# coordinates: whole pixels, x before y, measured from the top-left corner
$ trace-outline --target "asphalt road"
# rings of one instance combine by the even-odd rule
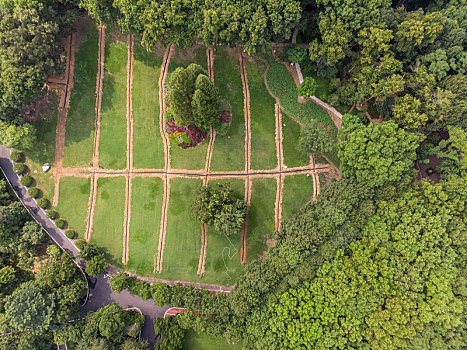
[[[155,306],[152,300],[143,301],[140,297],[131,294],[126,290],[120,293],[112,292],[108,278],[103,277],[106,274],[102,274],[96,278],[88,277],[89,293],[89,297],[87,303],[82,307],[80,311],[83,315],[90,311],[94,311],[102,307],[110,304],[116,302],[123,308],[137,307],[145,317],[146,320],[142,334],[142,337],[153,344],[155,339],[155,335],[153,325],[154,318],[163,316],[168,307],[163,307]],[[53,222],[48,218],[43,210],[38,207],[36,202],[27,193],[27,189],[20,183],[20,179],[13,170],[13,164],[10,159],[10,152],[4,147],[0,145],[0,168],[12,187],[17,196],[21,201],[32,217],[42,226],[45,231],[56,244],[75,258],[75,262],[84,268],[84,261],[78,258],[79,250],[72,241],[65,236],[64,232],[57,228]]]

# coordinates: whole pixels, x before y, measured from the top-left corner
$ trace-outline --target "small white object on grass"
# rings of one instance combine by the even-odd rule
[[[287,168],[286,164],[285,166],[284,164],[284,168]]]
[[[50,167],[49,163],[45,163],[42,167],[42,169],[45,173],[46,172],[50,169]]]
[[[284,126],[286,126],[285,122],[283,125]]]
[[[228,136],[228,139],[230,139],[230,136]]]

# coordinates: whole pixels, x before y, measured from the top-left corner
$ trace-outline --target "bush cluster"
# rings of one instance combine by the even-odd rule
[[[13,151],[10,156],[11,160],[16,163],[20,162],[24,162],[25,160],[24,154],[22,152],[18,151]]]
[[[67,229],[65,235],[66,233],[66,236],[70,239],[74,239],[76,238],[78,234],[76,230],[71,229]]]
[[[37,204],[40,208],[44,209],[48,209],[50,206],[50,201],[48,199],[44,198],[40,198],[37,202]]]
[[[46,215],[47,215],[48,218],[54,220],[58,218],[59,216],[58,212],[55,210],[52,209],[48,210]]]
[[[56,220],[55,223],[56,226],[61,229],[65,228],[67,225],[67,221],[61,218],[60,218]]]
[[[33,183],[34,181],[33,177],[32,177],[28,175],[24,176],[23,176],[20,182],[21,182],[22,185],[26,187],[30,187]]]
[[[28,189],[28,192],[29,196],[36,199],[40,197],[41,195],[41,190],[36,187],[32,187]]]
[[[16,163],[15,165],[14,163],[13,169],[15,172],[16,173],[21,175],[26,174],[28,173],[29,169],[25,164],[21,163]]]

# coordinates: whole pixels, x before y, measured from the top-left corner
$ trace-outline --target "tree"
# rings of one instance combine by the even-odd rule
[[[19,331],[29,330],[34,334],[41,334],[49,330],[54,317],[55,310],[55,303],[54,296],[50,294],[43,294],[36,285],[30,282],[27,282],[20,285],[11,295],[6,298],[5,305],[5,313],[8,318],[10,325],[15,329]]]
[[[160,335],[160,339],[155,345],[154,350],[177,350],[182,349],[184,334],[184,330],[182,330],[177,322],[176,317],[168,317],[164,318],[154,318],[154,327],[155,333]]]
[[[119,273],[115,275],[113,275],[110,279],[110,284],[112,291],[120,292],[129,287],[133,279],[127,274],[125,273]]]
[[[299,143],[299,147],[305,152],[309,154],[319,154],[323,152],[330,152],[334,150],[336,146],[336,139],[335,135],[332,135],[331,131],[315,119],[310,119],[306,124],[301,127]]]
[[[467,129],[467,75],[454,75],[447,77],[441,81],[440,85],[442,89],[451,91],[455,94],[455,98],[452,99],[447,116],[449,116],[449,124],[458,126]]]
[[[304,80],[297,89],[297,92],[299,96],[309,97],[310,96],[314,96],[316,89],[318,85],[314,78],[310,77],[305,77]]]
[[[0,269],[0,287],[2,287],[3,289],[4,286],[9,284],[14,280],[15,276],[15,270],[13,267],[9,266],[5,266]]]
[[[202,129],[207,129],[217,121],[219,120],[220,107],[219,102],[220,98],[219,91],[207,76],[201,73],[196,79],[195,87],[195,91],[193,95],[192,104],[195,125]]]
[[[85,9],[91,17],[101,24],[106,23],[110,23],[112,19],[114,12],[113,4],[113,0],[81,0],[79,3],[79,7]]]
[[[89,260],[95,256],[102,254],[102,249],[95,244],[95,243],[83,241],[82,245],[79,246],[80,252],[78,256],[78,257],[83,259],[85,260]]]
[[[148,345],[147,341],[132,339],[126,339],[124,343],[122,345],[121,350],[146,350],[148,349]]]
[[[284,53],[286,54],[288,61],[296,63],[302,63],[307,57],[307,50],[303,48],[296,45],[292,45],[290,46],[286,46],[284,49]]]
[[[35,130],[33,126],[29,124],[18,125],[10,124],[4,122],[0,120],[0,144],[8,148],[14,148],[23,150],[27,150],[31,149],[36,139],[36,135]]]
[[[391,121],[379,123],[371,123],[367,126],[360,123],[349,125],[345,125],[345,119],[343,117],[344,129],[340,131],[340,135],[342,142],[339,147],[340,170],[344,176],[357,179],[360,182],[364,182],[373,187],[377,187],[396,182],[413,167],[413,162],[416,158],[415,150],[417,149],[419,137],[415,134],[399,129],[395,123]]]
[[[90,275],[96,277],[106,269],[107,267],[106,261],[104,256],[102,255],[96,255],[98,256],[94,256],[86,262],[86,267],[85,271]]]

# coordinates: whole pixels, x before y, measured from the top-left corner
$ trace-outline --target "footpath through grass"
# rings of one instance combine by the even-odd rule
[[[101,110],[101,122],[99,152],[99,164],[105,168],[116,169],[124,169],[126,165],[127,135],[126,105],[127,95],[127,74],[126,70],[127,62],[127,45],[113,40],[111,35],[108,34],[105,49],[105,71],[104,75],[103,86]]]
[[[278,164],[275,140],[275,130],[276,126],[275,117],[275,99],[269,94],[264,83],[264,74],[265,66],[258,61],[254,64],[245,59],[247,71],[250,97],[251,133],[251,169],[274,169]]]
[[[185,332],[182,350],[242,350],[242,343],[235,344],[231,344],[227,343],[225,339],[219,337],[215,337],[211,335],[204,333],[198,333],[191,329]]]
[[[66,125],[65,152],[63,164],[64,167],[77,167],[88,166],[92,160],[95,125],[96,80],[98,68],[98,30],[95,24],[91,21],[75,54],[75,63],[73,89],[71,93],[70,102]]]
[[[127,268],[131,272],[146,276],[154,275],[153,271],[154,267],[154,262],[157,256],[158,243],[160,230],[161,211],[163,194],[163,183],[161,178],[149,178],[137,177],[132,180],[132,193],[131,214],[129,247],[129,258]]]
[[[286,176],[285,178],[282,205],[282,219],[284,220],[289,218],[292,216],[301,208],[307,203],[311,201],[313,194],[313,181],[312,176],[302,175]]]
[[[170,141],[171,168],[176,169],[186,169],[195,170],[204,169],[205,166],[206,156],[209,140],[209,136],[199,145],[190,149],[182,149]],[[198,64],[207,70],[207,63],[206,48],[202,46],[194,50],[194,56],[190,59],[186,59],[189,55],[186,50],[184,51],[176,50],[170,61],[166,83],[169,81],[171,73],[178,67],[186,67],[192,63]]]
[[[68,228],[76,230],[80,239],[84,238],[84,234],[86,229],[86,223],[90,191],[90,178],[65,177],[60,179],[60,187],[59,202],[57,208],[56,208],[62,218],[63,217],[68,223]]]
[[[268,235],[274,231],[275,225],[275,206],[276,190],[277,184],[276,179],[265,178],[263,179],[253,179],[251,198],[251,204],[249,218],[249,222],[247,234],[247,243],[248,247],[247,260],[248,263],[260,256],[266,248],[266,240]]]
[[[240,262],[241,232],[228,236],[220,233],[210,228],[208,234],[206,255],[205,268],[205,274],[201,280],[205,283],[211,283],[229,286],[233,284],[242,273],[242,266]],[[236,179],[230,179],[223,181],[213,181],[209,182],[209,187],[214,186],[218,183],[223,183],[227,182],[231,185],[235,198],[244,199],[245,180]]]
[[[172,280],[193,281],[198,281],[197,272],[201,246],[201,226],[191,214],[191,204],[198,188],[202,185],[202,180],[192,179],[176,178],[170,180],[170,198],[168,212],[167,227],[163,260],[163,269],[160,277]]]
[[[211,166],[211,171],[222,171],[245,170],[245,149],[244,151],[245,136],[244,99],[240,68],[239,57],[237,53],[229,54],[226,49],[222,47],[217,47],[214,56],[214,75],[215,85],[219,88],[220,94],[232,107],[232,123],[226,136],[217,135],[213,151]]]
[[[312,118],[316,119],[326,125],[336,128],[326,111],[312,102],[308,102],[304,104],[297,102],[298,95],[296,90],[296,86],[291,76],[283,65],[278,63],[272,63],[269,68],[267,75],[267,82],[269,87],[274,95],[279,98],[280,104],[285,111],[291,114],[294,118],[303,123]]]
[[[123,239],[124,212],[125,204],[125,177],[110,177],[108,178],[98,178],[97,197],[91,241],[106,249],[106,256],[107,260],[118,267],[122,267]]]
[[[146,169],[159,169],[164,167],[164,150],[163,141],[160,133],[159,124],[160,107],[159,104],[159,90],[158,83],[162,58],[146,51],[141,45],[135,43],[134,48],[134,62],[132,96],[134,129],[133,132],[133,147],[134,151],[133,160],[135,168]]]

